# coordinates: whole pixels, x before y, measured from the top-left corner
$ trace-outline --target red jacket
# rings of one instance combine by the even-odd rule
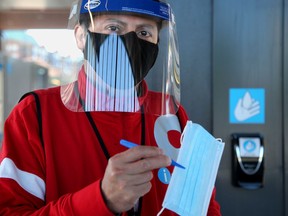
[[[42,147],[39,135],[38,118],[37,120],[35,101],[32,96],[28,96],[15,107],[5,123],[3,144],[0,157],[0,215],[87,215],[108,216],[113,215],[106,206],[101,193],[100,184],[107,164],[107,160],[100,146],[97,138],[84,112],[71,112],[63,104],[60,97],[60,87],[37,91],[41,102],[44,148]],[[119,144],[119,139],[127,139],[136,143],[141,143],[141,114],[137,113],[103,112],[92,112],[92,117],[97,126],[111,157],[127,149]],[[175,147],[179,147],[180,134],[188,118],[183,108],[179,106],[178,117],[172,115],[162,122],[178,119],[174,129],[167,131],[160,126],[155,124],[161,117],[145,114],[145,145],[158,146],[154,134],[158,133],[163,134],[165,139]],[[161,206],[168,184],[161,183],[157,175],[158,170],[155,169],[150,192],[143,197],[141,215],[148,216],[154,216],[161,210]],[[208,214],[212,216],[220,215],[219,205],[215,200],[215,189],[211,198]],[[166,209],[161,215],[166,216],[177,215]],[[171,172],[172,167],[168,167]]]

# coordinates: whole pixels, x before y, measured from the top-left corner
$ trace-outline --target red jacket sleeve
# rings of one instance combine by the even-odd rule
[[[220,207],[220,206],[216,200],[215,198],[216,194],[216,189],[215,187],[212,193],[212,196],[211,197],[209,206],[207,216],[221,216]]]
[[[39,137],[39,132],[36,114],[35,104],[33,100],[29,98],[22,103],[18,104],[6,121],[4,129],[4,137],[3,144],[0,155],[0,215],[52,215],[90,215],[95,213],[99,216],[110,216],[114,215],[109,210],[104,202],[100,187],[101,179],[74,193],[66,194],[56,200],[46,203],[45,198],[45,158],[42,146]],[[26,112],[29,108],[29,117],[22,112]]]

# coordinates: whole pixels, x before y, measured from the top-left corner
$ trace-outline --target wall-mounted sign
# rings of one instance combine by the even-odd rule
[[[253,88],[249,89],[239,88],[232,88],[229,92],[229,120],[231,124],[265,124],[265,90],[261,88]]]

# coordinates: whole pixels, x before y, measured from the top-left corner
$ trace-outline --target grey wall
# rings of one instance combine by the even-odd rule
[[[285,170],[284,171],[285,182],[284,188],[285,186],[285,215],[288,215],[288,0],[284,0],[284,13],[285,11],[284,18],[284,46],[284,50],[283,54],[284,54],[283,58],[284,62],[283,85],[283,98],[284,104],[283,102],[284,118],[284,124],[283,128],[284,134],[283,138],[285,139],[283,140],[284,146],[284,166]]]
[[[283,40],[283,0],[264,0],[260,1],[256,0],[243,1],[233,0],[219,0],[214,2],[214,25],[213,54],[214,58],[213,65],[213,100],[213,129],[215,136],[224,138],[226,145],[225,151],[218,177],[219,179],[218,183],[219,199],[222,204],[224,215],[284,215],[283,149],[284,145],[283,140]],[[230,139],[230,135],[236,132],[246,132],[251,133],[256,132],[264,135],[265,155],[265,165],[264,188],[259,190],[251,191],[235,187],[231,185],[231,156],[232,148]],[[229,124],[228,114],[229,88],[265,88],[266,110],[266,119],[265,124]]]
[[[225,149],[217,179],[217,198],[221,205],[223,216],[262,215],[287,215],[288,197],[288,84],[288,0],[192,0],[170,1],[176,15],[181,59],[181,68],[182,102],[192,120],[201,124],[217,137],[222,137],[226,143]],[[236,187],[232,185],[232,152],[230,135],[235,132],[259,132],[264,136],[265,154],[265,165],[264,188],[256,190],[249,190]],[[229,124],[229,88],[265,88],[266,114],[265,124]]]
[[[176,17],[180,55],[181,79],[181,103],[186,109],[191,119],[195,122],[202,124],[207,130],[211,131],[212,127],[211,121],[212,117],[212,94],[211,96],[212,88],[212,73],[211,69],[212,65],[212,58],[211,54],[212,46],[211,42],[212,38],[212,5],[210,0],[184,0],[179,1],[170,1]]]

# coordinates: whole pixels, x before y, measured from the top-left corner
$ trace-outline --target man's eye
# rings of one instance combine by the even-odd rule
[[[112,32],[119,32],[119,27],[115,26],[109,26],[108,29]]]
[[[152,35],[148,32],[146,31],[141,31],[137,33],[139,34],[138,35],[141,37],[147,37]]]

